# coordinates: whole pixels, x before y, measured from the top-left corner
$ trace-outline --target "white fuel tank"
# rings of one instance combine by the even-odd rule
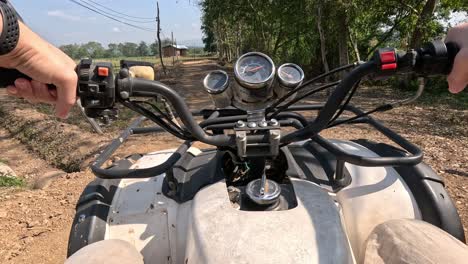
[[[109,216],[105,239],[123,239],[134,245],[142,254],[146,263],[354,263],[354,257],[344,230],[336,204],[324,190],[313,183],[298,179],[291,179],[297,198],[298,205],[294,208],[286,211],[251,212],[235,209],[230,202],[224,180],[199,190],[194,200],[179,204],[162,194],[163,175],[150,179],[132,179],[122,180],[114,198]],[[153,166],[166,160],[172,152],[160,152],[144,156],[136,165],[140,168]]]
[[[297,207],[286,211],[242,211],[234,209],[230,203],[224,182],[219,182],[205,188],[198,193],[193,200],[187,235],[186,258],[189,263],[353,263],[353,259],[346,235],[344,231],[336,205],[325,191],[313,183],[297,179],[292,180],[298,203]]]

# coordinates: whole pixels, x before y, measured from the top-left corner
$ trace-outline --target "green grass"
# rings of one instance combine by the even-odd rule
[[[24,187],[26,184],[23,179],[15,177],[12,177],[0,176],[0,187]]]

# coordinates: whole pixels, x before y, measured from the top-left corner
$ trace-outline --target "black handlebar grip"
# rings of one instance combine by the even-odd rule
[[[441,40],[437,40],[428,43],[423,47],[416,50],[418,54],[414,68],[414,72],[422,74],[427,76],[438,75],[447,75],[451,72],[455,58],[460,49],[456,43],[449,42],[445,43]]]
[[[460,50],[460,48],[456,43],[452,42],[447,42],[449,43],[445,43],[447,50],[448,57],[448,61],[449,65],[447,69],[447,74],[451,72],[454,62],[456,56]]]
[[[26,75],[15,69],[11,69],[3,68],[0,67],[0,88],[5,88],[10,85],[14,85],[15,80],[21,78],[27,79],[28,80],[32,80],[32,78]],[[55,85],[51,84],[48,84],[49,89],[56,89]]]

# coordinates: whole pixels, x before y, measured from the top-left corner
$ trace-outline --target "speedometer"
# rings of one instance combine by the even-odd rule
[[[282,64],[278,69],[278,79],[281,85],[290,88],[294,88],[301,84],[304,78],[304,73],[302,69],[297,65],[292,63]]]
[[[217,70],[209,73],[205,78],[203,82],[205,88],[208,93],[213,94],[219,94],[225,91],[229,84],[229,77],[226,72],[225,72],[221,70]]]
[[[231,104],[232,100],[232,94],[230,91],[229,82],[229,78],[228,74],[224,71],[220,70],[216,70],[209,73],[205,78],[203,82],[204,87],[212,99],[217,109],[227,107]]]
[[[271,85],[275,72],[275,67],[273,61],[266,55],[262,53],[256,52],[251,52],[245,54],[238,59],[236,63],[234,68],[235,76],[239,83],[246,88],[254,89],[261,88]]]

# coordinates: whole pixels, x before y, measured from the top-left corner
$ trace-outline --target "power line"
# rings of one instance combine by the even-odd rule
[[[126,25],[132,27],[142,30],[150,32],[156,32],[156,31],[149,28],[147,28],[136,25],[123,21],[111,16],[101,12],[93,8],[83,4],[75,0],[68,0],[91,11],[101,15],[118,22]]]
[[[120,15],[128,18],[132,18],[142,20],[150,20],[150,22],[156,22],[156,19],[153,17],[140,17],[128,15],[124,13],[117,11],[104,5],[92,0],[85,0],[99,6],[110,11]],[[98,8],[94,6],[94,8],[98,9],[100,8]],[[139,21],[135,21],[133,22],[137,22]],[[143,22],[144,23],[148,23],[147,22]],[[142,22],[140,21],[141,24]]]
[[[111,13],[106,11],[101,8],[95,6],[87,0],[77,0],[79,1],[85,5],[86,5],[93,8],[94,9],[112,17],[122,19],[130,22],[142,24],[154,23],[157,21],[153,19],[152,21],[140,21],[129,18],[119,15]]]

